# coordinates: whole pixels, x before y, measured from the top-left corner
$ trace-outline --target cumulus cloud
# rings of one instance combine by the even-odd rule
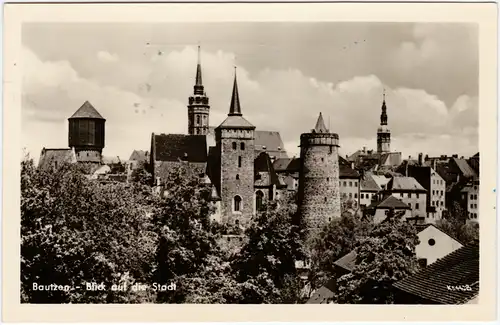
[[[422,152],[431,154],[452,153],[471,155],[477,151],[478,113],[477,96],[465,95],[458,97],[451,106],[437,95],[422,89],[403,86],[391,87],[380,77],[375,74],[356,75],[334,83],[305,73],[297,68],[278,68],[268,67],[254,72],[237,62],[235,53],[220,50],[210,51],[202,50],[203,82],[211,103],[210,123],[216,127],[223,120],[228,112],[235,66],[239,66],[237,71],[241,102],[244,116],[259,129],[280,131],[288,152],[297,155],[300,134],[308,131],[314,126],[318,113],[322,112],[330,129],[339,134],[342,154],[349,154],[362,147],[376,148],[376,131],[379,124],[382,94],[385,87],[390,129],[392,133],[392,148],[402,152],[406,156]],[[80,71],[66,60],[43,60],[27,46],[23,52],[24,77],[23,82],[23,143],[36,157],[42,147],[63,147],[67,145],[67,118],[88,99],[107,120],[105,155],[128,157],[134,149],[149,149],[151,132],[187,133],[187,99],[192,92],[197,56],[196,48],[191,45],[176,50],[162,51],[147,47],[139,58],[132,60],[121,53],[115,54],[103,50],[95,56],[96,65],[104,60],[115,64],[100,65],[93,70]],[[416,60],[413,68],[430,62],[441,53],[432,33],[426,30],[415,30],[416,36],[422,42],[402,44],[395,56],[401,66],[403,57],[408,55]]]

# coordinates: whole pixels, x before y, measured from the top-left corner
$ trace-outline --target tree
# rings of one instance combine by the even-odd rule
[[[21,162],[21,281],[22,301],[34,303],[76,303],[80,302],[93,303],[111,302],[119,303],[150,299],[130,292],[110,291],[112,284],[126,283],[130,284],[148,279],[156,241],[155,235],[151,230],[151,221],[147,212],[150,207],[148,200],[137,188],[120,183],[112,183],[102,184],[89,180],[81,170],[81,166],[64,164],[55,170],[40,170],[35,167],[33,161],[29,159]],[[70,290],[62,291],[33,290],[33,282],[42,285],[67,285]],[[87,283],[104,284],[107,289],[100,291],[85,290]]]
[[[448,212],[444,216],[444,218],[437,221],[436,225],[441,229],[464,244],[471,244],[479,240],[479,224],[475,222],[467,222],[467,213],[458,202],[454,202],[452,206]]]
[[[266,206],[264,211],[258,213],[245,233],[249,240],[234,257],[232,265],[236,280],[240,283],[243,299],[240,303],[297,303],[299,299],[297,290],[293,290],[299,281],[295,264],[297,260],[303,259],[304,253],[301,245],[299,229],[292,221],[297,209],[292,197],[285,197],[280,200],[271,202]]]
[[[416,230],[412,225],[394,216],[394,210],[390,210],[387,220],[375,226],[370,232],[367,237],[363,238],[355,249],[356,257],[354,269],[349,273],[340,277],[337,282],[338,290],[335,300],[337,303],[362,304],[386,304],[394,302],[392,284],[411,275],[418,269],[418,265],[414,249],[419,242]]]
[[[335,261],[352,251],[357,245],[368,233],[371,227],[370,223],[362,221],[350,213],[344,212],[340,218],[333,219],[313,240],[310,255],[311,267],[308,280],[313,290],[321,286],[329,280],[338,276],[334,264]]]
[[[145,161],[140,161],[137,166],[137,167],[132,170],[131,177],[132,182],[136,182],[144,185],[148,185],[151,186],[153,181],[152,176],[152,175],[149,171],[150,168],[148,163]]]

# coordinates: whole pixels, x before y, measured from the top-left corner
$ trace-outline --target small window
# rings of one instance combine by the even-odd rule
[[[357,193],[354,193],[354,198],[357,198]]]
[[[349,193],[349,198],[352,198],[352,193]]]
[[[444,206],[444,201],[441,201],[441,206]]]
[[[227,237],[227,241],[230,242],[230,237]]]
[[[411,193],[408,193],[408,198],[411,198]]]
[[[431,246],[434,246],[436,242],[435,241],[435,240],[431,238],[431,239],[428,240],[428,244]]]
[[[477,195],[474,195],[474,199],[477,200]]]
[[[416,193],[416,197],[418,200],[419,196],[419,195],[420,194]]]
[[[236,150],[237,146],[236,142],[233,142],[232,145],[233,150]]]
[[[327,181],[328,183],[329,179],[327,176]]]
[[[242,242],[243,240],[242,236],[241,238],[240,236],[239,241]]]
[[[356,184],[353,186],[357,187],[358,186],[358,182],[353,183]]]
[[[324,200],[324,202],[327,202],[327,197],[325,197]]]
[[[421,259],[418,259],[418,263],[421,268],[425,268],[427,265],[427,259],[423,258],[419,258]]]
[[[411,210],[412,206],[411,203],[408,203],[408,205],[410,208]]]
[[[473,204],[471,204],[470,206],[471,210],[473,208]]]
[[[243,142],[240,143],[240,148],[241,150],[245,150],[245,143]]]
[[[362,192],[360,195],[361,199],[364,199],[364,194]]]
[[[416,203],[416,204],[415,208],[418,209],[419,209],[419,203]]]
[[[328,220],[330,223],[332,218],[330,217],[329,216]]]
[[[235,196],[234,199],[234,211],[240,211],[241,209],[241,201],[242,201],[240,196]]]
[[[197,119],[197,123],[198,125],[201,124],[201,118],[198,114]]]
[[[345,187],[347,186],[347,182],[345,180],[343,183],[344,188]]]
[[[352,182],[350,180],[349,185],[351,188],[352,186]]]
[[[242,158],[240,155],[238,158],[238,167],[242,167]]]
[[[443,195],[444,194],[442,190],[441,191],[441,195]]]
[[[435,190],[434,191],[433,189],[432,194],[435,195]]]
[[[322,156],[321,161],[324,162],[324,158]]]
[[[236,179],[239,180],[240,178],[239,179],[239,174],[236,174]]]
[[[256,207],[257,211],[259,211],[263,210],[263,199],[264,195],[262,191],[261,192],[260,190],[256,192]]]

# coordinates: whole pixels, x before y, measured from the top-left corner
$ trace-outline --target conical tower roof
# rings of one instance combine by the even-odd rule
[[[202,86],[202,78],[201,63],[200,46],[198,46],[198,59],[196,75],[196,85],[198,86]]]
[[[100,119],[105,120],[89,101],[85,101],[83,105],[68,119],[72,119],[83,118]]]
[[[242,116],[241,109],[238,90],[236,72],[235,74],[232,95],[230,106],[229,116]]]
[[[330,131],[326,128],[323,117],[321,111],[320,113],[314,129],[313,128],[313,132],[318,133],[327,133]]]

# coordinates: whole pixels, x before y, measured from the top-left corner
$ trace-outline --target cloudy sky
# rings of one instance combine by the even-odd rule
[[[320,111],[332,131],[340,135],[341,154],[349,154],[362,147],[376,149],[376,130],[379,124],[383,89],[386,88],[389,126],[392,132],[391,150],[403,152],[404,157],[422,152],[431,155],[447,154],[472,155],[478,151],[478,31],[476,25],[457,24],[361,23],[222,23],[200,24],[44,24],[24,24],[22,39],[23,62],[22,145],[36,160],[42,147],[67,147],[67,119],[88,99],[106,119],[106,144],[104,155],[128,158],[134,149],[149,150],[151,133],[187,133],[187,100],[192,91],[196,66],[196,46],[201,43],[204,86],[211,103],[210,125],[217,126],[228,113],[234,71],[233,66],[237,65],[240,97],[244,116],[259,129],[280,131],[286,148],[292,154],[298,154],[298,137],[313,127]]]

